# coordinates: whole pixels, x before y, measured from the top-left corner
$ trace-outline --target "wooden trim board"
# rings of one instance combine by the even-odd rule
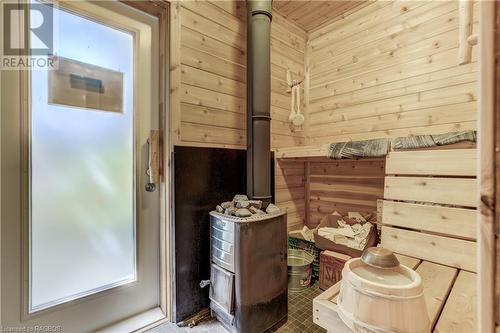
[[[479,174],[479,192],[476,199],[480,202],[480,206],[477,225],[479,266],[478,295],[478,311],[479,315],[478,324],[480,332],[492,333],[500,320],[500,261],[498,247],[494,243],[499,241],[495,234],[499,229],[499,219],[498,208],[500,204],[498,193],[499,187],[499,161],[500,155],[498,151],[500,137],[499,133],[500,125],[500,93],[498,87],[500,76],[500,64],[498,60],[500,53],[500,31],[499,27],[500,7],[497,1],[480,1],[480,19],[479,44],[481,57],[480,62],[480,70],[478,116]]]
[[[476,149],[452,149],[450,150],[429,150],[407,151],[393,151],[388,154],[386,161],[386,174],[412,175],[462,176],[471,176],[475,177],[477,173],[477,153]]]
[[[395,252],[410,256],[415,257],[445,265],[463,269],[474,272],[477,272],[476,242],[446,237],[419,232],[384,226],[383,225],[381,235],[381,244],[382,246]]]
[[[335,301],[340,291],[340,286],[341,282],[338,282],[327,290],[318,296],[313,300],[313,322],[318,325],[330,331],[337,333],[352,333],[352,331],[344,324],[340,318],[337,313],[337,306]]]
[[[300,146],[277,148],[275,151],[276,158],[296,158],[319,157],[327,157],[328,147],[330,145],[319,145],[315,146]]]
[[[387,225],[396,226],[413,229],[443,234],[476,240],[476,219],[477,211],[473,209],[454,208],[435,205],[429,205],[390,201],[384,200],[382,203],[382,224]]]
[[[385,185],[384,198],[387,199],[411,201],[429,202],[436,203],[472,207],[476,207],[478,203],[476,198],[477,188],[477,183],[476,179],[442,178],[418,177],[395,177],[389,176],[385,178]]]

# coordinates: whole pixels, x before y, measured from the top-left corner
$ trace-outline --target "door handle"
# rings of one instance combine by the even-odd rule
[[[149,180],[145,187],[146,191],[150,192],[154,192],[159,184],[160,178],[160,132],[157,130],[151,130],[149,137],[147,141],[148,145],[148,168],[146,172],[149,178]]]

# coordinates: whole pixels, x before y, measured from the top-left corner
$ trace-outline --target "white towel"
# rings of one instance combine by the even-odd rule
[[[354,249],[363,250],[366,245],[370,231],[373,226],[370,222],[367,222],[362,225],[358,223],[351,226],[342,220],[338,220],[339,228],[328,227],[318,228],[318,234],[323,237],[332,241],[338,244],[344,245]]]

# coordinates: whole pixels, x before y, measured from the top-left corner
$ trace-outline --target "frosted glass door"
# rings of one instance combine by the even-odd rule
[[[134,281],[137,277],[136,258],[135,170],[133,93],[134,71],[134,35],[91,20],[62,9],[57,12],[59,23],[59,50],[56,60],[60,61],[58,71],[33,71],[31,77],[30,218],[30,312],[32,312]]]

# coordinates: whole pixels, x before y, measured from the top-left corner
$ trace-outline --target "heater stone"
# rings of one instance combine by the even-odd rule
[[[252,214],[249,210],[245,208],[243,208],[236,210],[235,215],[235,216],[240,217],[248,217],[252,216]]]
[[[263,211],[258,208],[254,207],[250,207],[249,210],[252,214],[260,215],[264,214],[265,216],[266,212]]]
[[[220,206],[225,209],[229,208],[233,206],[233,203],[231,201],[228,201],[221,203]]]
[[[270,203],[266,209],[266,213],[271,214],[275,214],[280,212],[281,211],[279,207],[271,203],[271,205]]]
[[[250,200],[248,201],[250,205],[250,206],[256,208],[260,210],[262,207],[262,201],[260,200]]]
[[[243,201],[247,201],[249,200],[247,196],[248,195],[238,194],[234,196],[233,201],[234,202]]]
[[[236,203],[236,207],[239,208],[248,208],[250,205],[249,201],[239,201],[237,202]]]

